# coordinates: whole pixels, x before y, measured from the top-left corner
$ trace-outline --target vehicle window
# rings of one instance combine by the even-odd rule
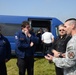
[[[5,36],[12,36],[19,30],[21,25],[19,24],[12,24],[4,23],[0,23],[1,29],[2,34]]]
[[[59,34],[58,30],[58,26],[55,27],[56,33],[57,37]]]

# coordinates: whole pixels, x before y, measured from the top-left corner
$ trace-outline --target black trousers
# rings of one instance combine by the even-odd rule
[[[19,75],[25,75],[26,69],[27,71],[27,75],[34,75],[33,68],[34,70],[34,58],[32,57],[26,57],[24,58],[18,58],[17,61],[17,65],[19,69]]]
[[[46,44],[47,43],[43,43],[43,53],[46,54],[50,52],[52,45],[52,43]]]
[[[0,75],[7,75],[6,65],[5,62],[1,62],[0,65]]]
[[[55,65],[56,75],[64,75],[64,71],[63,73],[64,70],[63,69],[58,67]]]

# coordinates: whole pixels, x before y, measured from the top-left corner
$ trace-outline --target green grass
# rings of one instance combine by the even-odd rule
[[[49,63],[46,59],[42,58],[35,58],[34,67],[34,75],[55,75],[55,68],[53,63]],[[16,64],[17,60],[16,58],[12,58],[9,62],[6,63],[7,67],[7,71],[8,75],[19,75],[18,72],[18,68]]]

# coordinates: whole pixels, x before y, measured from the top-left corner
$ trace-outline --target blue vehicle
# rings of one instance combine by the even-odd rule
[[[36,33],[37,29],[42,28],[43,28],[43,29],[47,27],[48,29],[49,27],[49,31],[52,32],[55,37],[57,37],[58,33],[58,31],[57,30],[59,25],[63,23],[62,22],[56,18],[52,17],[39,17],[25,16],[12,16],[4,15],[0,15],[0,26],[2,26],[2,34],[7,37],[11,45],[12,50],[11,51],[12,54],[14,54],[15,50],[15,41],[14,36],[15,32],[17,32],[21,27],[20,28],[22,21],[26,20],[24,21],[29,21],[30,22],[30,26],[35,30]],[[36,54],[36,53],[35,51],[35,55],[38,55],[40,54]],[[39,53],[42,53],[42,49],[41,51]]]

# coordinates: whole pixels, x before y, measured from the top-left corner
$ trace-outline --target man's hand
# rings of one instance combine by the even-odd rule
[[[34,44],[32,41],[30,44],[30,46],[31,48]]]
[[[26,35],[29,37],[31,37],[31,34],[29,33]]]
[[[29,30],[27,28],[26,30],[22,29],[22,32],[27,36],[29,34]]]
[[[54,52],[54,57],[59,57],[60,54],[61,53],[55,50],[52,50],[53,54]]]
[[[62,55],[63,59],[64,58],[66,57],[64,52]]]
[[[48,61],[52,61],[53,60],[53,56],[49,54],[48,53],[45,57],[45,59],[50,60]]]

